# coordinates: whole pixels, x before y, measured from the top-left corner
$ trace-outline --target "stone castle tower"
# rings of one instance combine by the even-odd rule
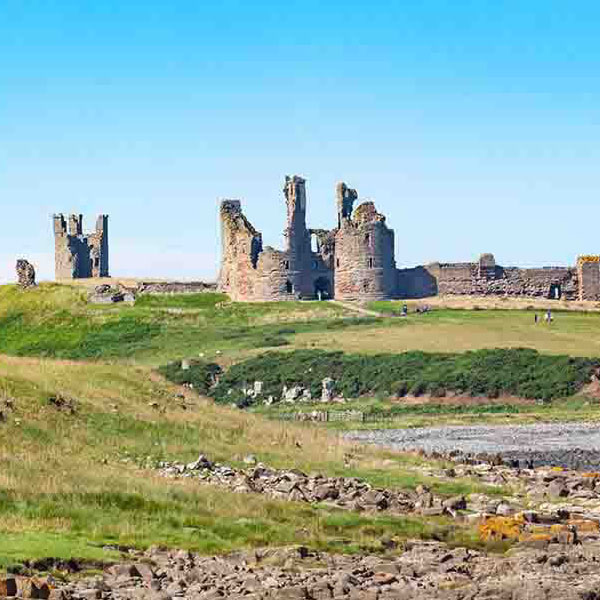
[[[331,230],[307,228],[307,201],[305,181],[301,176],[286,176],[283,190],[287,211],[283,251],[262,245],[262,236],[245,217],[239,200],[224,200],[221,204],[221,222],[223,253],[218,287],[236,300],[245,301],[286,300],[320,298],[359,299],[383,299],[395,295],[397,276],[394,254],[394,232],[385,225],[385,217],[377,212],[372,202],[365,202],[353,210],[359,194],[342,183],[338,184],[336,202],[338,217],[338,228]]]
[[[97,218],[95,232],[83,234],[83,219],[82,215],[71,214],[68,219],[68,225],[63,213],[53,216],[55,247],[55,276],[57,280],[66,279],[75,279],[95,277],[109,277],[108,219],[108,215],[101,215]]]
[[[397,275],[395,259],[395,238],[394,231],[386,226],[385,217],[377,211],[373,202],[363,202],[353,212],[353,205],[358,196],[356,190],[349,189],[342,183],[337,186],[338,228],[335,232],[335,298],[342,300],[379,300],[388,299],[396,295],[397,283]]]

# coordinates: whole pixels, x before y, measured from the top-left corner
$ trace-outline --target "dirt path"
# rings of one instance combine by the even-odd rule
[[[384,318],[388,316],[382,313],[367,309],[357,304],[350,302],[345,302],[337,300],[330,300],[330,302],[334,304],[342,307],[365,316],[371,316],[379,318]]]

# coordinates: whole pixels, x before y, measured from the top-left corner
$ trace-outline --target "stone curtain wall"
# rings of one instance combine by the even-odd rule
[[[570,300],[578,299],[579,293],[577,269],[565,267],[547,267],[535,269],[525,269],[514,267],[502,267],[491,262],[492,255],[482,255],[483,260],[473,263],[435,263],[413,269],[399,270],[398,275],[399,290],[403,298],[424,297],[437,294],[446,295],[466,295],[483,296],[487,295],[525,297],[560,298]]]
[[[414,299],[430,297],[438,295],[438,286],[437,277],[426,267],[420,266],[415,268],[403,269],[397,269],[397,289],[399,298]]]
[[[67,222],[63,214],[53,216],[55,244],[55,279],[70,279],[96,277],[109,277],[108,250],[108,215],[102,215],[98,217],[95,231],[88,234],[83,234],[83,222],[82,215],[70,215],[67,228]]]

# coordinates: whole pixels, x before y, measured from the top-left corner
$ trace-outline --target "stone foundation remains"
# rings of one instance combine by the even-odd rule
[[[422,298],[437,295],[457,295],[527,297],[554,299],[600,301],[600,256],[580,256],[575,267],[553,267],[531,268],[504,267],[497,264],[493,254],[482,254],[477,262],[455,263],[434,263],[407,269],[396,269],[394,231],[387,226],[385,216],[379,213],[372,202],[363,202],[354,210],[358,192],[339,182],[336,189],[337,227],[332,230],[308,229],[306,223],[307,206],[305,180],[297,176],[286,177],[284,191],[287,208],[284,250],[263,246],[262,236],[243,214],[240,200],[225,200],[221,202],[222,258],[218,287],[235,301],[266,301],[302,299],[379,300],[398,298]]]
[[[96,278],[109,276],[108,249],[108,215],[100,215],[97,220],[95,232],[83,234],[83,215],[70,215],[67,228],[67,222],[63,214],[53,216],[55,244],[55,276],[57,280],[64,279]]]

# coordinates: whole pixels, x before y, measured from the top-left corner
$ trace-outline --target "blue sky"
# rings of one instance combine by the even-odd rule
[[[0,281],[12,280],[15,258],[21,254],[35,261],[41,278],[53,278],[53,245],[50,216],[54,212],[83,212],[90,228],[97,213],[110,213],[111,272],[117,276],[211,278],[216,273],[219,255],[217,211],[219,197],[242,198],[247,214],[271,245],[280,245],[285,213],[281,188],[286,173],[306,176],[311,226],[334,226],[334,184],[341,179],[375,202],[396,232],[396,259],[401,267],[427,262],[471,260],[482,252],[493,252],[501,265],[573,264],[578,253],[599,253],[600,181],[600,6],[597,2],[525,1],[314,2],[222,2],[135,0],[0,0]]]

